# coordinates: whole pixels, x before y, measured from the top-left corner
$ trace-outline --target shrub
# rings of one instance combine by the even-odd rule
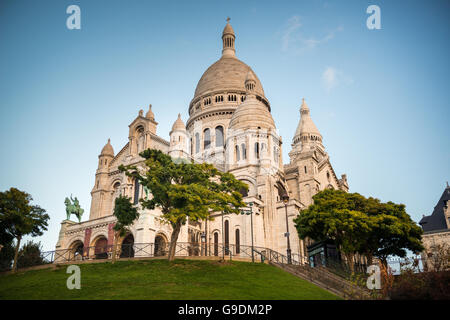
[[[32,241],[28,241],[27,243],[23,245],[19,252],[18,257],[18,268],[22,268],[34,266],[43,264],[44,262],[41,253],[41,246],[40,241],[36,243]]]

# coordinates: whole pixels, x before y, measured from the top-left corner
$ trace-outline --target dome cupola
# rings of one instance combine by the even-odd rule
[[[227,23],[223,31],[222,36],[223,45],[222,56],[225,57],[235,57],[235,35],[234,31],[229,22],[231,18],[227,17]]]
[[[108,141],[106,145],[103,148],[101,152],[100,156],[107,156],[114,157],[114,151],[112,145],[110,143],[110,139],[108,139]]]
[[[261,101],[256,98],[255,93],[255,86],[256,80],[253,71],[249,70],[247,74],[245,82],[246,92],[246,97],[243,103],[240,104],[233,114],[230,121],[229,128],[234,130],[243,129],[241,130],[250,129],[267,129],[265,130],[276,129],[275,124],[271,114],[267,106]]]

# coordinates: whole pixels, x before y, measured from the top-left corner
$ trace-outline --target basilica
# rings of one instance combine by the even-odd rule
[[[130,197],[140,211],[140,216],[120,243],[135,246],[142,244],[155,244],[152,252],[134,249],[133,255],[163,254],[170,238],[171,227],[159,219],[161,213],[157,208],[153,210],[141,209],[139,202],[140,198],[152,196],[147,190],[118,170],[119,164],[143,166],[143,160],[138,153],[148,148],[158,149],[173,157],[198,162],[213,163],[219,170],[233,173],[238,179],[248,184],[250,190],[242,194],[251,214],[232,215],[212,214],[209,221],[188,221],[182,228],[177,242],[195,244],[202,243],[213,249],[192,253],[198,255],[206,254],[219,255],[219,247],[229,246],[237,257],[248,245],[267,249],[286,254],[289,245],[293,257],[299,261],[307,260],[306,243],[298,237],[293,221],[300,211],[312,203],[312,196],[319,191],[328,188],[349,191],[345,173],[339,178],[333,169],[320,132],[312,120],[311,109],[303,99],[298,111],[293,111],[292,118],[299,121],[291,143],[288,162],[283,161],[282,154],[283,142],[271,113],[272,107],[255,72],[236,56],[236,35],[228,20],[222,34],[222,56],[206,70],[198,82],[192,99],[189,104],[189,117],[185,123],[179,114],[173,124],[169,142],[157,135],[158,115],[153,113],[151,104],[146,112],[140,110],[135,118],[129,125],[129,141],[116,153],[109,140],[100,152],[93,188],[89,219],[78,223],[68,220],[62,221],[56,250],[78,253],[85,256],[100,256],[101,249],[113,244],[114,200],[120,194]]]

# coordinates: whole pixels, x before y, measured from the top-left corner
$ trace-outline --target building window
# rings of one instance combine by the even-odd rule
[[[260,155],[259,143],[256,142],[254,146],[255,150],[255,155],[256,159],[259,159]]]
[[[235,234],[235,242],[236,250],[236,254],[239,254],[240,252],[240,230],[238,229],[236,229]]]
[[[209,149],[209,148],[211,144],[211,142],[210,129],[208,128],[204,130],[204,150]]]
[[[225,246],[225,254],[228,255],[229,253],[229,222],[227,219],[224,224],[224,228]]]
[[[195,136],[195,152],[198,153],[200,152],[200,138],[199,133],[196,133]]]
[[[215,232],[214,235],[214,255],[217,256],[218,256],[218,232]]]
[[[215,143],[216,147],[222,147],[224,143],[224,130],[222,126],[217,126],[215,129]]]
[[[242,159],[245,160],[246,158],[246,148],[245,144],[241,144],[242,154]]]
[[[239,161],[240,159],[240,155],[239,148],[236,144],[235,149],[235,161]]]
[[[135,179],[134,190],[134,202],[133,202],[135,205],[138,204],[139,198],[140,185],[138,179]]]

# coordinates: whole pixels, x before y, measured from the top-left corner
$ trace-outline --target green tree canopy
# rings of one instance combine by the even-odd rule
[[[21,240],[23,236],[28,235],[33,237],[42,235],[43,231],[47,230],[49,216],[46,212],[46,210],[36,205],[31,205],[32,197],[27,193],[14,188],[9,188],[11,189],[4,192],[0,192],[0,224],[7,235],[17,240],[13,266],[13,271],[15,271],[17,266],[17,258]]]
[[[305,210],[301,211],[298,217],[294,220],[299,236],[303,239],[307,237],[319,241],[331,239],[347,257],[351,268],[353,267],[353,257],[355,253],[365,254],[371,261],[373,256],[378,257],[384,264],[389,255],[405,256],[408,250],[419,253],[423,248],[421,242],[422,229],[415,224],[405,210],[405,205],[390,202],[382,203],[376,198],[366,198],[357,193],[348,193],[341,190],[334,190],[326,189],[313,196],[314,203]]]
[[[112,263],[114,263],[116,258],[117,243],[118,237],[124,237],[129,230],[129,226],[132,225],[135,220],[139,218],[139,214],[137,208],[133,206],[133,205],[128,197],[121,195],[115,199],[115,205],[113,214],[118,219],[114,226],[114,241],[113,248]]]
[[[238,180],[231,173],[223,173],[216,169],[213,165],[204,163],[200,164],[180,161],[174,162],[171,157],[158,150],[148,149],[139,154],[145,159],[145,170],[141,171],[135,166],[119,166],[119,170],[126,171],[127,175],[136,179],[144,186],[148,188],[152,195],[151,199],[140,199],[142,206],[152,210],[158,207],[162,213],[162,220],[172,225],[172,232],[169,250],[169,260],[174,259],[175,248],[181,226],[185,224],[188,218],[193,221],[204,220],[209,218],[211,212],[238,213],[245,204],[242,200],[241,190],[248,190],[248,185]]]

